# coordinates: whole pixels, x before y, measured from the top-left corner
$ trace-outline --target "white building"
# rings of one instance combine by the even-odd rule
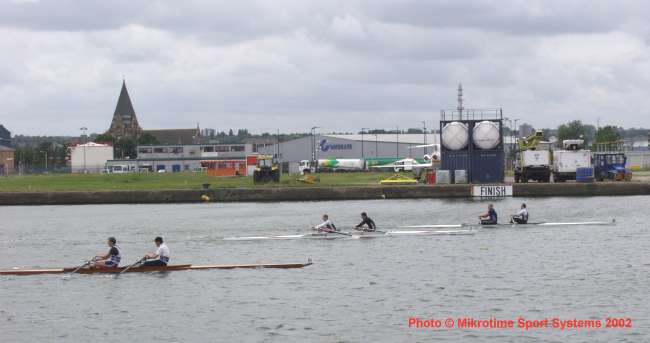
[[[101,173],[105,168],[107,160],[113,160],[113,147],[109,145],[95,143],[93,142],[88,142],[88,143],[72,146],[70,155],[71,171],[73,173]]]

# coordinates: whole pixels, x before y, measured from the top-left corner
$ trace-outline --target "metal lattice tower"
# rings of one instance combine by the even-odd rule
[[[463,109],[464,111],[463,102],[462,83],[459,83],[458,88],[458,106],[457,108],[459,116],[459,119],[462,119]]]

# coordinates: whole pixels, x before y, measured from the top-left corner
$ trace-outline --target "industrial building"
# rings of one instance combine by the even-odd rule
[[[260,153],[278,156],[282,162],[297,163],[303,160],[333,159],[337,158],[350,159],[383,158],[404,158],[408,157],[421,158],[426,154],[435,155],[439,153],[435,147],[415,147],[419,145],[432,144],[439,144],[439,134],[403,134],[393,133],[389,134],[331,134],[308,136],[285,142],[280,142],[279,147],[275,143],[258,149]]]
[[[105,168],[106,162],[113,159],[113,147],[110,145],[94,143],[95,142],[90,142],[70,147],[70,161],[71,173],[101,173]]]
[[[224,176],[245,175],[249,173],[248,169],[247,157],[252,154],[252,144],[190,144],[188,145],[142,145],[137,147],[137,159],[112,159],[106,162],[106,171],[115,173],[149,171],[164,172],[198,171],[207,170],[208,174],[218,176]]]

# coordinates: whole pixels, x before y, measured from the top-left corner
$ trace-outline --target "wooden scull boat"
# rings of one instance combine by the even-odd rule
[[[124,273],[149,272],[161,272],[185,270],[227,269],[249,269],[268,268],[285,269],[302,268],[312,264],[310,259],[307,263],[283,263],[241,264],[219,265],[201,265],[183,264],[163,266],[147,267],[134,267],[129,269]],[[61,274],[70,273],[77,268],[58,268],[56,269],[14,269],[0,270],[0,275],[26,275],[49,274]],[[117,268],[81,268],[75,272],[79,274],[117,274],[128,267],[119,267]]]

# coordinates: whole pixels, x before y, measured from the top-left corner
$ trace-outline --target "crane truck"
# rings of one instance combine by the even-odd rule
[[[550,143],[543,141],[544,135],[542,130],[536,130],[532,135],[518,139],[518,151],[516,152],[514,174],[515,183],[525,183],[530,180],[534,180],[540,182],[550,182],[552,158],[552,154],[550,148]]]

